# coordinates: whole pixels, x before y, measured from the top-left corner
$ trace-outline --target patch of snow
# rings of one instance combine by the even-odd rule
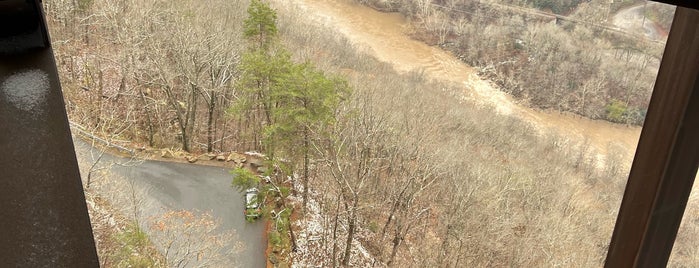
[[[2,82],[2,91],[10,103],[17,108],[28,112],[37,109],[40,104],[44,103],[49,89],[49,80],[47,72],[37,69],[33,69],[26,71],[17,73],[12,75]]]
[[[366,259],[372,259],[372,257],[370,253],[364,248],[362,244],[355,240],[354,249],[355,247],[360,254]]]
[[[263,158],[265,157],[265,155],[258,152],[252,151],[247,151],[249,152],[245,152],[244,154],[250,156],[255,156]]]

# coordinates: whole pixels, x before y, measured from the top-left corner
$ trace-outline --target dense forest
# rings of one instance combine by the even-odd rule
[[[176,148],[194,154],[209,152],[258,151],[274,168],[263,174],[270,177],[264,190],[280,213],[264,212],[273,225],[269,237],[277,263],[316,266],[418,266],[422,267],[541,266],[600,266],[604,259],[628,169],[630,153],[616,144],[609,144],[601,162],[599,151],[584,140],[570,140],[553,133],[539,133],[526,122],[454,97],[455,85],[427,79],[419,69],[405,74],[365,53],[340,34],[307,18],[287,3],[256,0],[169,1],[109,0],[44,0],[70,119],[107,139],[141,149]],[[424,6],[431,1],[414,0],[390,7],[413,18],[414,36],[453,51],[509,93],[534,106],[575,112],[594,118],[640,124],[654,76],[649,74],[661,53],[655,45],[575,25],[558,25],[466,1],[435,1],[452,9]],[[689,266],[696,264],[696,230],[679,236],[672,262]],[[570,14],[579,1],[564,1],[565,5],[548,6],[554,1],[533,1],[530,5]],[[235,170],[235,184],[241,187],[259,183],[260,177],[246,170]],[[447,10],[471,10],[470,15],[462,16]],[[696,222],[697,213],[684,216]]]

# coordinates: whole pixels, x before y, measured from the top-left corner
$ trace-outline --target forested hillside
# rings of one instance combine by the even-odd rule
[[[383,10],[400,12],[412,20],[415,37],[453,52],[460,59],[472,66],[478,67],[480,73],[498,84],[502,89],[523,102],[538,108],[572,112],[594,119],[604,119],[613,122],[640,125],[643,121],[664,44],[661,40],[650,40],[643,37],[643,33],[624,33],[610,26],[616,11],[643,1],[489,1],[459,0],[431,1],[413,0],[408,1],[357,1]],[[672,16],[672,10],[656,5],[654,9],[649,8],[648,24],[654,24],[654,19],[664,26]],[[539,10],[569,16],[566,20],[544,15]]]
[[[423,267],[544,266],[599,267],[604,260],[632,154],[623,147],[609,143],[601,162],[599,150],[584,140],[574,140],[534,129],[531,124],[461,98],[459,85],[428,79],[420,70],[404,73],[360,50],[334,29],[319,24],[288,2],[251,0],[174,1],[106,0],[46,0],[45,5],[70,118],[106,138],[138,148],[178,148],[196,154],[207,152],[257,151],[266,155],[269,180],[264,188],[275,210],[264,212],[273,225],[269,237],[278,266],[293,263],[300,266],[414,266]],[[415,20],[415,37],[435,43],[458,54],[513,95],[536,106],[576,112],[590,117],[639,124],[654,76],[648,75],[659,56],[656,46],[641,42],[629,43],[578,25],[556,25],[463,1],[451,1],[454,10],[473,10],[472,14],[464,16],[419,4],[426,1],[407,1],[398,9]],[[695,266],[693,232],[680,237],[674,263]],[[237,185],[257,183],[261,178],[237,169]],[[684,217],[697,220],[696,212]]]

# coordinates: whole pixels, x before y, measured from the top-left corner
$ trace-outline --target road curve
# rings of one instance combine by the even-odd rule
[[[188,210],[204,212],[209,212],[216,220],[220,220],[220,231],[226,231],[233,230],[239,240],[244,246],[243,250],[230,261],[238,267],[265,267],[266,263],[264,254],[266,243],[264,239],[264,226],[263,222],[247,223],[243,216],[243,195],[230,187],[232,177],[226,168],[195,165],[182,163],[147,160],[135,165],[110,165],[113,172],[129,180],[136,180],[134,185],[147,191],[146,203],[154,205],[146,205],[143,213],[144,218],[149,218],[157,215],[164,210]],[[74,138],[76,154],[86,154],[90,148],[89,144]],[[123,158],[107,154],[99,161],[104,164],[124,162]]]
[[[642,4],[638,4],[638,5],[623,9],[613,16],[613,24],[616,26],[629,32],[637,32],[642,34],[649,39],[654,40],[663,40],[667,38],[667,36],[663,36],[654,25],[655,22],[650,18],[646,18],[645,13],[646,5]]]

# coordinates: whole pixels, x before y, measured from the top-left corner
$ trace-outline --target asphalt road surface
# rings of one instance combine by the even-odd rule
[[[135,180],[135,186],[145,190],[146,194],[145,198],[148,204],[143,212],[146,218],[154,216],[165,210],[189,210],[203,212],[209,212],[216,220],[220,220],[220,231],[233,230],[244,247],[237,256],[233,256],[230,267],[265,267],[265,259],[264,254],[266,243],[263,238],[264,224],[260,221],[253,223],[246,222],[243,213],[243,195],[231,187],[232,176],[226,168],[195,165],[190,164],[148,160],[136,164],[124,165],[110,165],[113,172],[129,180]],[[74,139],[77,154],[88,154],[90,146],[84,142]],[[125,162],[122,158],[105,154],[99,163],[114,163]]]

